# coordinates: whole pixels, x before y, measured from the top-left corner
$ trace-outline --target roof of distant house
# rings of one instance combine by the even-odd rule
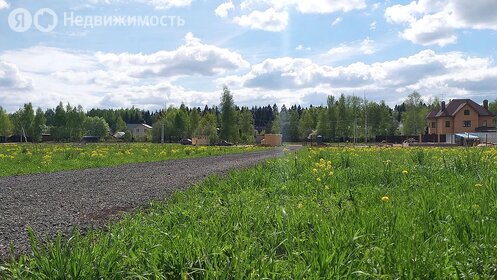
[[[135,129],[136,127],[143,126],[149,129],[152,129],[152,127],[146,124],[127,124],[127,128],[131,130]]]
[[[469,99],[454,99],[446,106],[445,110],[439,109],[441,110],[433,110],[428,114],[427,118],[450,117],[454,117],[465,105],[469,105],[471,107],[481,116],[494,116],[492,112],[480,105],[473,101]]]

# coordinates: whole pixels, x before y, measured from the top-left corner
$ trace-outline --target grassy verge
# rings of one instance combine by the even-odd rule
[[[350,149],[327,148],[301,151],[298,155],[271,161],[252,169],[236,172],[224,179],[212,178],[189,190],[177,193],[166,202],[154,204],[146,211],[125,218],[105,231],[91,233],[84,237],[75,236],[67,242],[57,241],[46,248],[40,248],[34,238],[35,254],[3,265],[0,278],[79,279],[299,279],[415,279],[494,279],[497,275],[497,168],[497,150],[464,149]]]
[[[166,160],[198,157],[220,155],[253,151],[263,149],[259,147],[198,147],[175,145],[166,145],[150,144],[94,144],[84,145],[62,144],[39,144],[35,145],[23,144],[14,144],[0,145],[0,177],[7,176],[81,169],[90,168],[114,166],[131,163],[153,162]]]

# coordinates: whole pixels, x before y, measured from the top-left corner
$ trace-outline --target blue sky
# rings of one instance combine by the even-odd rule
[[[60,101],[83,105],[87,109],[95,107],[115,108],[135,106],[147,109],[157,109],[167,105],[185,104],[195,106],[218,104],[222,85],[229,85],[238,104],[245,105],[287,104],[318,105],[325,103],[327,94],[367,95],[370,100],[383,100],[392,105],[400,102],[412,91],[419,91],[427,101],[431,98],[472,98],[478,101],[497,98],[497,0],[431,0],[407,1],[331,0],[298,1],[258,0],[86,0],[68,1],[0,0],[0,106],[12,112],[27,101],[44,108],[53,107]],[[98,17],[115,17],[168,18],[172,23],[153,26],[86,26],[70,23],[66,18],[71,15],[93,22]],[[41,32],[34,24],[25,32],[14,32],[12,24],[19,26],[19,8],[27,10],[32,18],[40,9],[49,8],[57,16],[58,24],[49,32]],[[54,17],[44,13],[37,19],[40,26],[48,28]]]

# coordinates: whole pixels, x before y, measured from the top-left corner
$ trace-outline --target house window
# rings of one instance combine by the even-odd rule
[[[464,121],[463,123],[463,127],[471,127],[471,121]]]
[[[465,110],[464,113],[464,115],[468,116],[469,114],[470,116],[470,110]]]
[[[487,120],[483,121],[483,125],[481,126],[486,127],[487,127],[487,121],[485,121]]]
[[[431,124],[431,128],[436,128],[436,122],[432,122]]]
[[[445,123],[445,127],[448,128],[452,127],[451,126],[451,125],[450,121],[446,121]]]

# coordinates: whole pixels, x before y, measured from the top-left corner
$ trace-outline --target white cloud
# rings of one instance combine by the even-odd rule
[[[395,24],[400,24],[407,27],[400,33],[401,37],[414,43],[424,45],[435,45],[443,46],[457,42],[457,30],[462,29],[486,29],[497,30],[497,1],[491,0],[477,0],[473,1],[457,0],[421,0],[414,1],[406,5],[394,5],[385,9],[385,16],[388,22]]]
[[[25,102],[32,102],[45,108],[54,106],[60,101],[80,104],[87,108],[112,104],[132,104],[142,105],[147,108],[155,104],[155,109],[161,108],[164,102],[156,102],[159,95],[169,92],[170,100],[180,100],[191,101],[190,96],[200,97],[199,101],[210,100],[199,96],[208,93],[197,94],[174,84],[180,77],[213,77],[248,67],[248,63],[236,52],[203,43],[191,33],[185,35],[185,43],[175,50],[158,52],[150,54],[112,53],[95,53],[66,50],[41,46],[18,50],[0,52],[0,99],[3,107],[13,111]],[[167,92],[165,85],[171,85]],[[15,62],[15,65],[6,62]]]
[[[30,80],[22,76],[19,71],[17,65],[0,60],[0,88],[4,89],[21,90],[29,90],[32,86]]]
[[[370,24],[370,28],[369,29],[373,31],[376,30],[377,26],[377,22],[375,21]]]
[[[285,1],[277,0],[244,0],[239,3],[239,8],[241,15],[234,17],[233,22],[245,27],[249,27],[253,29],[258,29],[268,31],[277,32],[285,30],[288,24],[289,10],[293,9],[302,14],[329,14],[339,12],[349,12],[358,9],[363,9],[367,7],[365,0],[319,0],[309,1],[289,0]],[[226,17],[225,7],[229,7],[231,11],[235,7],[225,6],[230,4],[224,3],[216,9],[216,14],[221,17]],[[336,22],[337,25],[341,20],[341,17]]]
[[[336,61],[345,60],[352,57],[362,55],[370,55],[376,53],[378,48],[373,40],[366,38],[365,40],[349,43],[344,43],[337,47],[333,48],[328,51],[326,56],[328,56],[332,61]]]
[[[332,22],[331,26],[335,26],[343,21],[344,20],[340,17],[338,17]]]
[[[107,53],[98,53],[97,56],[100,62],[110,68],[127,73],[131,77],[137,78],[156,77],[168,77],[191,76],[197,75],[206,76],[213,76],[225,73],[226,71],[235,70],[249,66],[249,63],[244,60],[240,54],[216,46],[203,44],[200,40],[194,37],[190,32],[185,38],[185,44],[173,51],[160,51],[149,55],[141,54],[133,54],[125,53],[121,54]]]
[[[306,14],[311,13],[324,13],[347,12],[358,9],[363,9],[367,7],[365,0],[314,0],[312,1],[292,1],[296,2],[297,10],[301,12]]]
[[[306,47],[300,44],[300,46],[299,44],[296,48],[297,51],[310,51],[311,49],[310,47]]]
[[[155,9],[162,10],[179,7],[186,7],[191,5],[192,1],[193,0],[87,0],[92,4],[106,4],[123,3],[127,4],[131,3],[146,4],[154,7]]]
[[[283,31],[286,27],[288,23],[288,19],[289,15],[286,11],[278,11],[273,8],[270,8],[264,11],[254,11],[247,15],[244,15],[234,18],[234,22],[241,26],[248,27],[252,29],[258,29],[267,31],[276,32]]]
[[[8,9],[10,7],[9,3],[4,0],[0,0],[0,10],[4,9]]]
[[[235,7],[231,0],[220,5],[216,8],[215,13],[216,15],[222,18],[226,18],[231,10],[235,9]]]
[[[453,52],[438,54],[431,50],[425,50],[411,56],[383,62],[367,64],[361,62],[343,66],[333,67],[318,64],[308,59],[282,58],[268,59],[259,64],[253,65],[250,72],[241,76],[231,76],[218,80],[218,84],[225,83],[233,87],[250,88],[260,91],[284,92],[289,91],[297,91],[343,93],[366,92],[380,96],[388,101],[397,100],[401,96],[416,90],[426,94],[450,94],[454,97],[464,95],[492,95],[497,85],[497,69],[490,58],[469,57],[459,52]]]
[[[374,3],[371,8],[371,9],[373,12],[380,8],[381,7],[381,3],[379,2],[375,3]]]

